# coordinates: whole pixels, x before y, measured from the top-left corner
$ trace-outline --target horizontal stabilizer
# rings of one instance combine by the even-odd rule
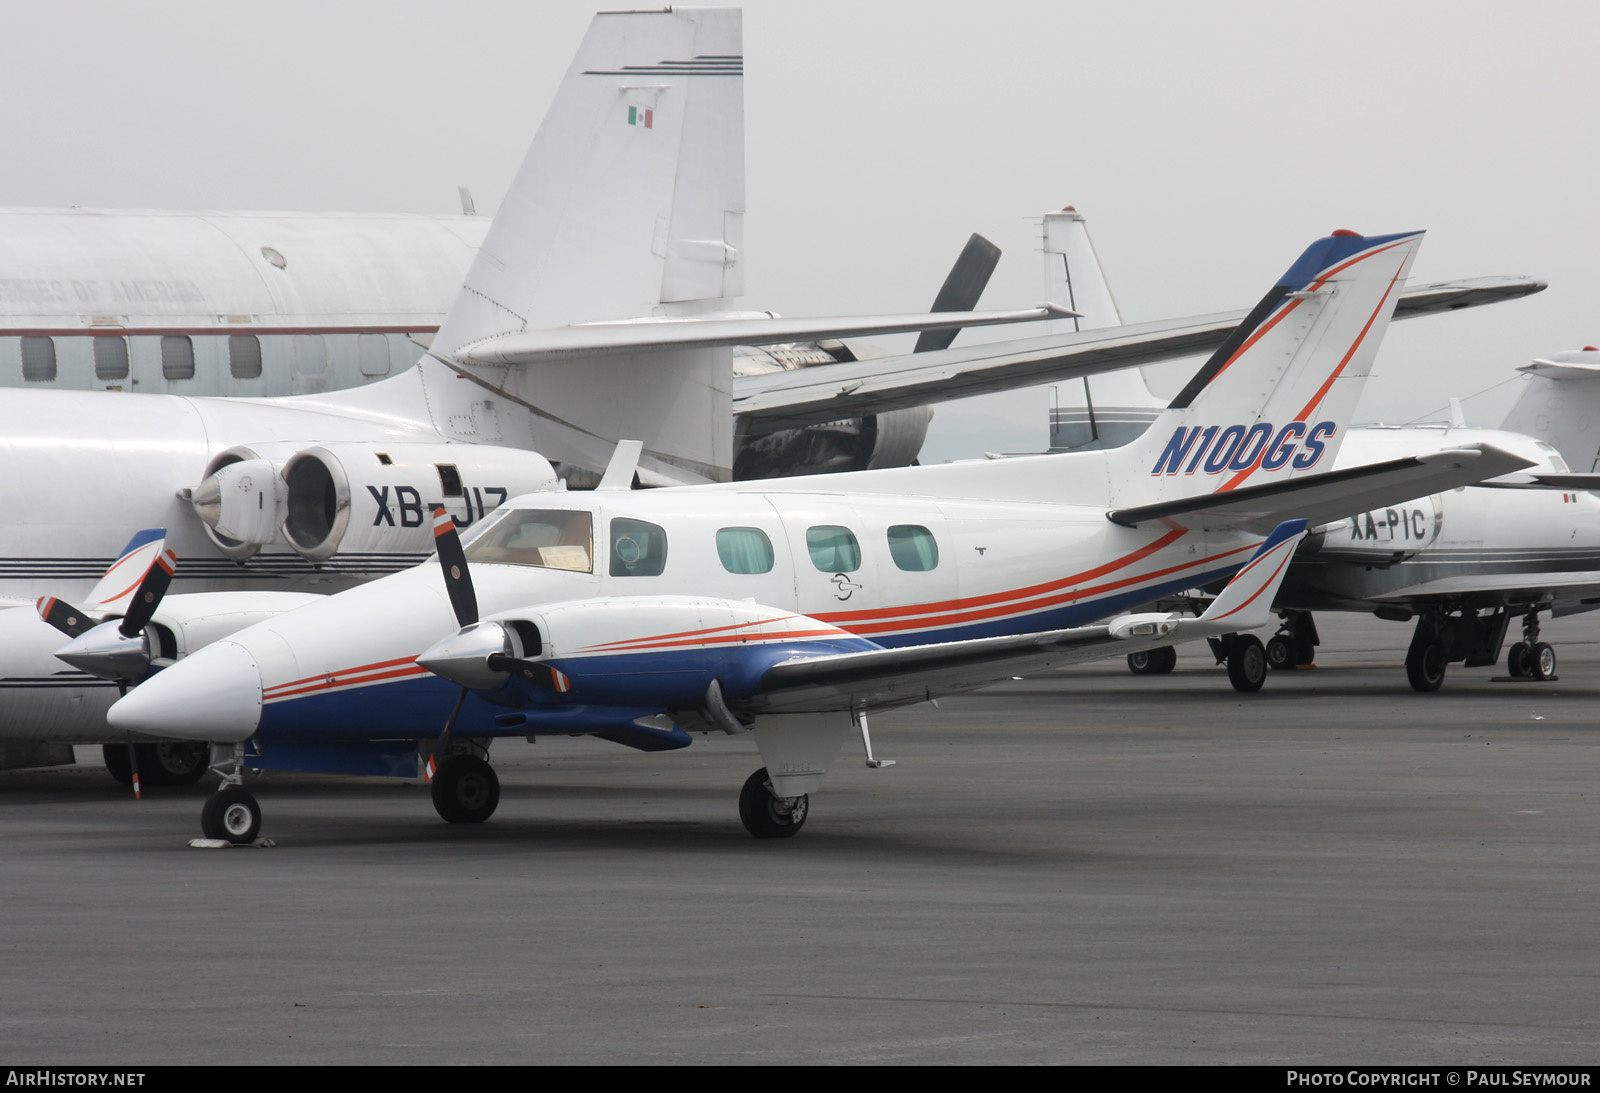
[[[1286,519],[1299,518],[1318,524],[1370,509],[1397,504],[1424,495],[1475,483],[1534,465],[1532,461],[1489,445],[1477,445],[1338,470],[1274,483],[1188,497],[1108,512],[1111,521],[1130,527],[1153,522],[1191,529],[1239,529],[1264,533]]]
[[[1277,527],[1201,618],[1185,618],[1174,614],[1142,613],[1119,616],[1104,624],[1052,631],[798,659],[773,666],[761,678],[761,692],[750,705],[758,713],[866,710],[916,702],[997,682],[1016,675],[1258,627],[1269,621],[1270,611],[1294,551],[1306,533],[1306,522],[1296,520]]]
[[[690,320],[648,320],[591,324],[502,335],[465,346],[455,352],[456,361],[470,365],[527,365],[656,351],[771,344],[1006,324],[1075,316],[1075,312],[1045,303],[1030,309],[980,312],[941,312],[837,318],[750,318]]]
[[[1479,483],[1483,486],[1507,489],[1537,489],[1557,491],[1575,491],[1600,489],[1600,474],[1550,473],[1541,473],[1526,475],[1513,475],[1508,479]]]
[[[1220,346],[1246,316],[1245,310],[1220,313],[879,358],[866,361],[735,378],[733,390],[735,414],[761,425],[762,431],[803,426],[1027,386],[1055,382],[1212,352]],[[1482,305],[1543,291],[1546,283],[1527,277],[1496,276],[1434,283],[1403,289],[1395,306],[1394,319]]]

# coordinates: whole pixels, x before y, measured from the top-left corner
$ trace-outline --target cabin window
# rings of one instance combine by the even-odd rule
[[[235,379],[244,380],[260,378],[262,372],[262,359],[260,343],[256,335],[230,335],[228,341],[230,374]]]
[[[891,557],[900,570],[917,572],[934,570],[938,563],[938,549],[932,533],[925,527],[914,525],[895,525],[888,529],[887,536]]]
[[[611,553],[610,558],[610,576],[657,576],[663,571],[667,553],[666,533],[660,526],[644,521],[619,518],[612,520],[610,526]]]
[[[512,564],[581,572],[592,572],[592,517],[586,510],[503,510],[506,514],[466,545],[465,552],[468,559],[475,562]]]
[[[814,567],[823,572],[834,573],[846,573],[855,571],[860,567],[861,555],[857,539],[849,529],[841,526],[824,525],[809,528],[806,535],[807,547]]]
[[[96,380],[113,381],[127,378],[129,371],[129,357],[126,339],[120,336],[96,336],[91,339]]]
[[[21,337],[22,368],[24,380],[34,382],[53,382],[57,376],[56,352],[53,339],[49,337]]]
[[[716,537],[718,555],[724,569],[731,574],[762,574],[773,570],[775,558],[770,538],[760,529],[747,527],[719,528]]]
[[[168,380],[193,379],[195,370],[193,345],[189,336],[162,336],[161,343],[162,373],[164,378]]]
[[[366,377],[380,377],[388,375],[390,370],[390,353],[387,336],[380,334],[360,334],[358,341],[358,351],[360,371]]]

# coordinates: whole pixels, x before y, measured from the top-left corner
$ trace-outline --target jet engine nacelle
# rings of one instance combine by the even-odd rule
[[[557,477],[548,460],[534,452],[476,445],[376,444],[335,444],[304,449],[286,463],[281,474],[285,484],[283,533],[291,548],[310,561],[323,561],[340,552],[429,553],[432,548],[432,509],[442,505],[463,531],[511,497],[556,487]]]
[[[426,554],[432,550],[431,508],[442,505],[463,530],[511,497],[556,486],[556,475],[549,462],[535,452],[478,445],[343,443],[324,445],[259,445],[230,448],[213,459],[201,484],[192,491],[191,501],[213,541],[229,556],[242,561],[281,536],[291,548],[311,562],[322,562],[339,553]]]
[[[1299,556],[1314,556],[1323,561],[1348,562],[1380,567],[1392,565],[1410,558],[1434,542],[1441,531],[1444,516],[1442,498],[1437,494],[1388,508],[1376,509],[1318,527],[1307,538]]]

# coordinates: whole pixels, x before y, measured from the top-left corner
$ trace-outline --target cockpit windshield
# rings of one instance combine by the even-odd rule
[[[529,509],[509,511],[465,546],[466,557],[473,562],[514,564],[580,572],[592,572],[593,534],[591,514],[587,511]]]

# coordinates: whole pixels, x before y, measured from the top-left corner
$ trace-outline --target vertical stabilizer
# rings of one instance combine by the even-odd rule
[[[1581,350],[1566,350],[1519,368],[1526,376],[1520,396],[1498,428],[1529,435],[1557,449],[1573,472],[1586,474],[1600,472],[1600,349],[1588,346]]]
[[[1119,447],[1139,437],[1166,405],[1149,391],[1139,368],[1127,369],[1055,384],[1050,423],[1051,450],[1089,450]],[[1054,320],[1049,324],[1051,333],[1121,326],[1123,321],[1090,236],[1085,218],[1072,205],[1043,217],[1043,246],[1046,274],[1046,296],[1081,314],[1077,319]]]
[[[1421,232],[1367,238],[1342,231],[1312,244],[1193,377],[1141,439],[1113,453],[1113,487],[1123,499],[1164,500],[1268,484],[1331,468],[1421,238]]]
[[[510,415],[526,422],[526,429],[500,427],[555,461],[596,470],[604,467],[617,437],[637,437],[645,443],[641,464],[680,481],[726,478],[731,459],[731,357],[729,349],[640,354],[548,366],[463,366],[452,354],[484,338],[590,322],[691,315],[725,309],[741,291],[740,253],[744,207],[741,15],[737,9],[602,13],[595,19],[466,277],[462,292],[431,344],[430,355],[478,383],[467,384],[434,368],[425,372],[435,424],[448,436],[487,441],[478,418]],[[485,387],[507,396],[483,408]]]

